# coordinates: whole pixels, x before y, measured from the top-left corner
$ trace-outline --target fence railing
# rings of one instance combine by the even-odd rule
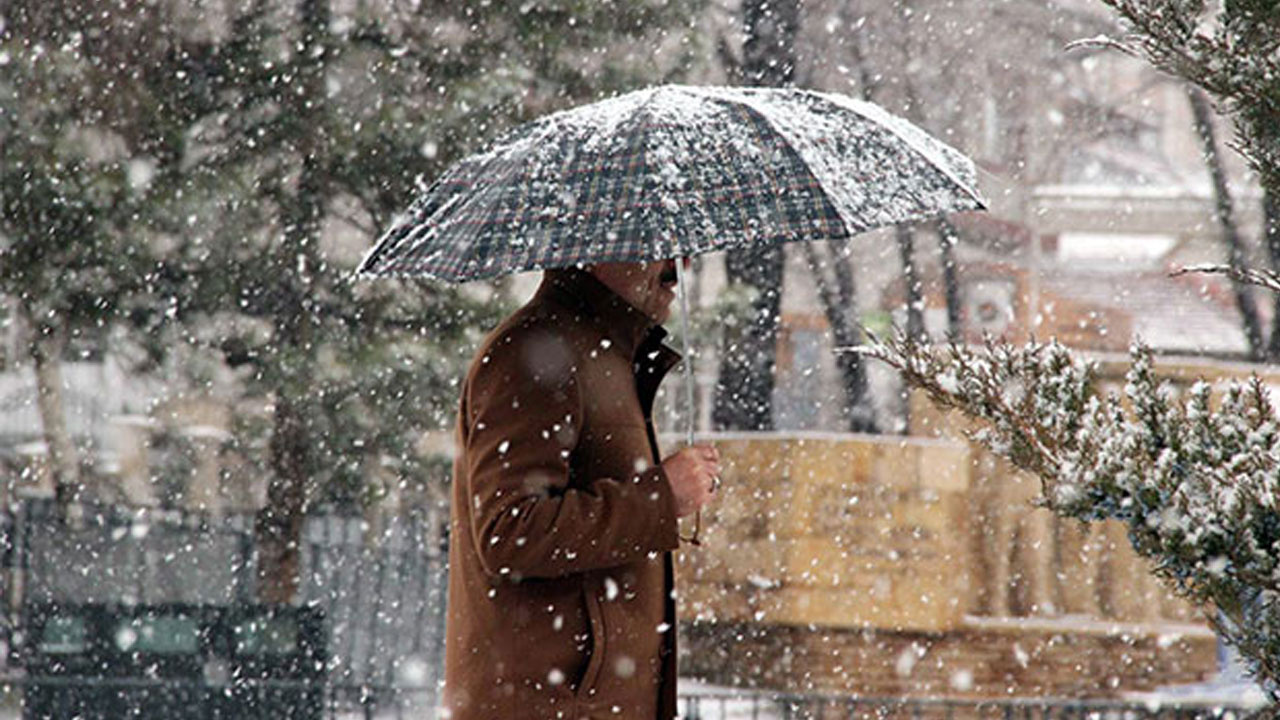
[[[86,603],[129,604],[180,603],[242,605],[256,598],[256,558],[252,517],[117,506],[81,506],[76,522],[69,522],[50,500],[28,500],[0,509],[0,596],[5,607],[0,614],[0,635],[20,632],[21,609],[33,603]],[[335,706],[385,709],[411,699],[417,704],[432,704],[443,661],[443,632],[447,568],[441,524],[431,513],[413,512],[376,518],[372,526],[366,518],[334,515],[310,516],[304,528],[300,603],[324,612],[329,662],[324,685]]]
[[[1001,699],[883,698],[777,693],[722,693],[685,694],[678,697],[679,717],[683,720],[1275,720],[1280,714],[1278,708],[1232,703],[1180,702],[1161,703],[1109,700],[1005,698]],[[413,720],[433,716],[437,695],[435,688],[405,686],[394,689],[395,696],[374,700],[372,687],[343,684],[312,685],[294,681],[242,680],[235,682],[234,693],[262,697],[261,717],[274,717],[272,710],[279,711],[281,694],[306,693],[316,702],[304,716],[328,720]],[[209,687],[200,681],[146,678],[100,678],[78,679],[16,676],[0,677],[4,691],[21,693],[30,686],[57,689],[74,688],[90,700],[97,694],[115,697],[130,693],[169,694],[177,699]],[[216,706],[198,707],[188,704],[180,715],[186,720],[201,720],[204,716],[222,718]]]
[[[155,720],[280,720],[414,720],[434,716],[437,694],[434,687],[372,688],[368,686],[281,680],[239,679],[222,689],[205,681],[175,678],[115,677],[63,677],[31,676],[20,674],[0,675],[0,695],[7,696],[6,707],[22,707],[22,717],[37,720],[72,718],[83,720],[112,720],[140,715]],[[3,710],[0,717],[10,717]]]

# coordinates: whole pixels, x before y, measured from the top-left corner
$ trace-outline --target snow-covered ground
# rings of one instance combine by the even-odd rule
[[[795,717],[795,712],[788,713],[777,703],[764,696],[739,689],[716,686],[689,680],[681,683],[682,701],[680,707],[682,717],[692,720],[779,720],[785,717]],[[1251,709],[1263,707],[1267,701],[1261,690],[1237,668],[1207,683],[1163,688],[1155,692],[1130,695],[1120,702],[1127,704],[1141,704],[1153,712],[1183,705],[1221,705]],[[1019,701],[1034,708],[1028,717],[1037,716],[1035,699],[1024,698]],[[902,708],[900,717],[917,717],[910,706]],[[1117,717],[1133,717],[1129,712],[1112,710]],[[1110,717],[1111,713],[1104,712],[1095,716],[1101,718]],[[880,709],[868,706],[859,710],[875,711]],[[935,708],[942,709],[939,703]]]
[[[783,708],[765,694],[741,689],[714,685],[686,678],[680,685],[681,700],[680,705],[681,717],[690,720],[779,720],[788,716]],[[1262,692],[1237,666],[1211,681],[1203,684],[1170,687],[1147,693],[1136,693],[1126,696],[1126,701],[1146,704],[1152,711],[1185,703],[1198,705],[1219,703],[1261,708],[1266,701]],[[0,720],[17,720],[21,719],[20,692],[11,689],[0,694]],[[384,708],[372,715],[373,720],[402,720],[433,716],[423,708]],[[334,720],[366,720],[367,716],[360,709],[336,714]]]
[[[681,713],[680,717],[689,719],[700,718],[707,720],[774,720],[783,717],[781,709],[756,693],[739,689],[711,685],[698,681],[685,679],[680,682],[680,691],[682,698],[679,708]]]
[[[1204,683],[1167,687],[1148,693],[1136,693],[1129,695],[1127,699],[1165,706],[1181,703],[1230,703],[1254,707],[1263,707],[1267,701],[1262,689],[1248,676],[1241,661],[1229,648],[1226,653],[1225,668],[1218,676]]]

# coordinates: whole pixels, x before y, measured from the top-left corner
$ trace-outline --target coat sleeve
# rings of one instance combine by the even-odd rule
[[[516,579],[558,577],[578,572],[621,565],[678,547],[678,536],[674,498],[661,466],[638,470],[632,477],[594,477],[570,484],[570,460],[582,426],[582,404],[568,351],[543,338],[542,342],[500,345],[481,357],[466,390],[467,431],[464,437],[472,538],[485,571],[492,576]]]

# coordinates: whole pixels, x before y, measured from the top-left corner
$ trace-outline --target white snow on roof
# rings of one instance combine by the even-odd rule
[[[1234,308],[1208,295],[1205,281],[1186,278],[1171,278],[1161,271],[1131,273],[1121,277],[1112,272],[1066,269],[1046,270],[1041,285],[1045,292],[1061,297],[1122,310],[1132,317],[1134,334],[1157,350],[1196,353],[1243,353],[1248,349],[1238,314]]]
[[[1136,264],[1149,266],[1164,257],[1176,244],[1176,238],[1168,235],[1153,234],[1149,235],[1096,233],[1063,233],[1059,236],[1057,259],[1066,262],[1093,261],[1105,263],[1104,267],[1124,271]]]
[[[197,424],[182,426],[178,431],[182,436],[194,439],[220,441],[224,441],[228,440],[232,437],[230,433],[222,428],[210,425]]]
[[[1032,195],[1037,198],[1058,197],[1087,197],[1150,199],[1174,199],[1187,198],[1204,199],[1213,197],[1206,189],[1189,187],[1185,185],[1142,185],[1126,184],[1122,185],[1101,183],[1095,184],[1075,184],[1041,185],[1034,188]]]

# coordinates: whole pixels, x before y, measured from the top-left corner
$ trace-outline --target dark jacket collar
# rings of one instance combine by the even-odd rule
[[[609,337],[628,356],[634,358],[641,346],[658,347],[667,334],[666,330],[656,323],[647,315],[630,304],[588,272],[574,268],[548,270],[535,297],[542,298],[550,297],[594,320]]]

